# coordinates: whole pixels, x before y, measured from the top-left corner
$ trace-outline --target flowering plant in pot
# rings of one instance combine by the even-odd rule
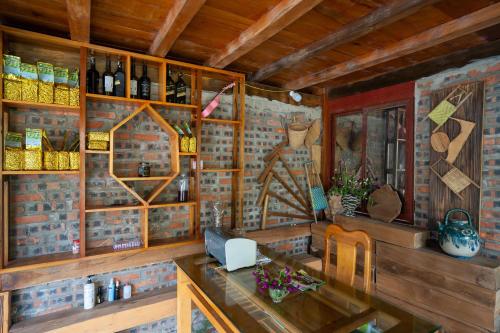
[[[344,215],[349,216],[355,216],[354,210],[360,205],[363,200],[367,199],[372,189],[372,181],[368,178],[362,179],[353,174],[349,173],[345,168],[342,169],[332,177],[332,186],[328,192],[328,196],[340,196]]]
[[[253,273],[255,277],[257,286],[260,292],[265,292],[265,290],[268,290],[270,296],[274,303],[279,303],[291,292],[295,292],[299,290],[292,283],[292,275],[289,267],[282,268],[278,273],[274,273],[266,269],[260,264]]]

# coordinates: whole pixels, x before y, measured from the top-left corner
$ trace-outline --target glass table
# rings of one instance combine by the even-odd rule
[[[261,293],[257,288],[253,272],[255,268],[246,268],[231,272],[225,271],[214,259],[202,254],[189,256],[175,260],[177,267],[177,321],[179,333],[191,332],[191,307],[193,302],[203,313],[219,332],[368,332],[426,333],[439,331],[440,326],[421,319],[382,300],[339,282],[305,266],[292,258],[263,247],[258,249],[273,261],[265,265],[267,269],[277,271],[287,265],[293,272],[302,269],[312,276],[323,280],[327,283],[315,291],[297,292],[289,294],[280,304],[273,303],[268,293]],[[368,325],[377,329],[367,328]]]

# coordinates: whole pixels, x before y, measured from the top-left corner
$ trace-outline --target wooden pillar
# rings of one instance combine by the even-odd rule
[[[0,293],[0,319],[1,317],[0,333],[8,333],[10,326],[10,292],[4,292]]]

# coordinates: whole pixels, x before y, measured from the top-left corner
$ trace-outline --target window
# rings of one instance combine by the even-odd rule
[[[327,136],[327,169],[328,181],[334,174],[334,170],[338,170],[341,165],[347,168],[361,177],[370,177],[376,186],[389,184],[398,191],[403,204],[402,213],[397,219],[412,224],[413,217],[413,83],[409,86],[404,86],[402,97],[407,99],[398,99],[398,94],[393,91],[394,87],[386,88],[371,92],[343,98],[330,102],[328,111],[329,127],[325,132]]]

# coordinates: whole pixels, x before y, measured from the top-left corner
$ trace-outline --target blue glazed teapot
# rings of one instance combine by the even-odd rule
[[[439,236],[439,243],[442,250],[449,255],[460,258],[470,258],[474,256],[479,252],[481,241],[478,232],[474,229],[471,216],[468,211],[457,208],[450,210],[446,213],[444,223],[438,222]],[[450,220],[450,216],[455,213],[463,213],[467,218],[467,220]]]

